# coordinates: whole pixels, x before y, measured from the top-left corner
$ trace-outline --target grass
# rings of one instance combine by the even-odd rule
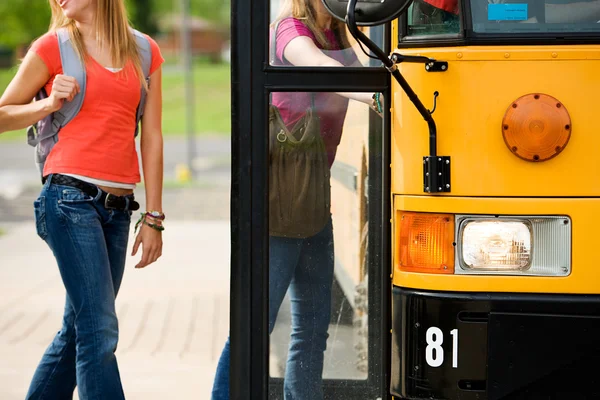
[[[197,62],[194,66],[193,78],[195,91],[194,102],[194,130],[197,135],[219,135],[228,136],[230,132],[230,81],[229,64],[213,64],[206,62]],[[165,64],[163,70],[163,131],[165,136],[181,136],[186,134],[185,85],[183,70],[176,64]],[[16,67],[9,69],[0,69],[0,95],[5,90],[16,71]],[[0,141],[13,140],[20,140],[25,141],[25,134],[24,130],[3,133],[0,137]]]

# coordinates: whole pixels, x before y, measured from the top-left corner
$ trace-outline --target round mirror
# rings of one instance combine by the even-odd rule
[[[357,0],[355,11],[355,17],[357,25],[362,26],[369,26],[382,25],[395,19],[405,11],[409,7],[413,0]],[[322,0],[325,6],[332,15],[340,20],[345,21],[349,0]]]

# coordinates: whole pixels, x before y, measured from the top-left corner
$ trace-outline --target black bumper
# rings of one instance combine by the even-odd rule
[[[393,296],[391,393],[401,399],[479,400],[520,399],[562,399],[569,400],[600,399],[600,296],[497,294],[479,294],[418,291],[394,287]]]

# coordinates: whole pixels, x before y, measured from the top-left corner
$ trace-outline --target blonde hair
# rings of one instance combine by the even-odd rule
[[[319,43],[324,49],[328,50],[332,49],[333,44],[328,41],[323,30],[318,27],[317,22],[317,12],[312,4],[312,0],[284,0],[279,14],[275,21],[272,25],[274,26],[280,20],[290,17],[300,20],[310,29]],[[346,27],[343,22],[332,17],[331,28],[339,42],[340,49],[342,49],[350,47],[346,31]]]
[[[114,67],[124,67],[128,61],[132,62],[136,73],[143,87],[147,90],[147,83],[143,74],[140,53],[134,34],[131,30],[125,6],[123,0],[96,0],[96,8],[94,24],[96,31],[95,37],[100,49],[109,48],[112,62]],[[51,8],[52,14],[49,32],[54,32],[59,29],[66,28],[76,51],[81,60],[85,60],[86,52],[82,37],[76,25],[76,21],[66,17],[56,0],[48,0]]]

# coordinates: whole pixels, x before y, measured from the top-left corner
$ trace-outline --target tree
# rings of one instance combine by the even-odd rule
[[[46,1],[1,0],[0,3],[0,35],[0,46],[7,47],[13,50],[20,46],[24,46],[28,45],[36,38],[44,34],[48,29],[51,12]]]
[[[155,19],[155,14],[153,13],[154,5],[154,0],[127,0],[126,2],[131,22],[135,28],[149,35],[154,35],[157,31],[157,27]]]
[[[190,0],[191,10],[191,14],[206,20],[218,23],[224,25],[229,25],[230,13],[230,0]],[[166,15],[180,12],[181,0],[153,0],[154,10],[157,15]]]

